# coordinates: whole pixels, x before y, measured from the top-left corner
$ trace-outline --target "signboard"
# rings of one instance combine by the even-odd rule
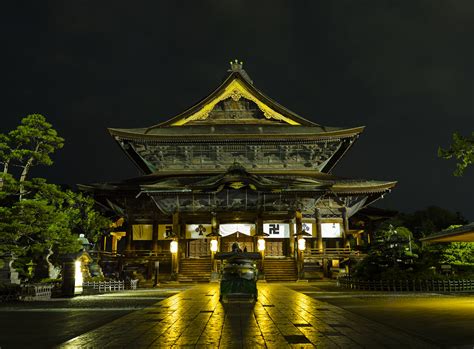
[[[342,233],[341,224],[339,223],[323,223],[321,224],[322,236],[324,238],[340,238],[342,237]]]
[[[139,224],[135,225],[132,225],[133,239],[134,240],[152,240],[153,232],[153,225],[149,224]]]
[[[254,225],[252,224],[221,224],[219,227],[219,232],[223,237],[231,235],[237,232],[238,232],[245,235],[251,236],[253,231],[254,231]]]
[[[290,237],[290,228],[289,224],[283,223],[266,223],[264,224],[263,225],[263,232],[269,235],[265,238],[286,238]]]
[[[208,234],[212,233],[212,228],[211,224],[189,224],[187,225],[186,226],[186,238],[189,239],[206,239]]]
[[[158,240],[164,240],[169,239],[172,234],[173,230],[173,225],[170,224],[166,225],[160,225],[162,224],[158,225]]]

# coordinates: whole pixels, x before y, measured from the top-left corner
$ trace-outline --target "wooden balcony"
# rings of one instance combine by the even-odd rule
[[[319,259],[338,259],[342,258],[347,259],[347,258],[360,259],[364,258],[366,255],[361,253],[360,251],[349,248],[326,248],[322,250],[315,248],[305,249],[304,256],[304,260]]]

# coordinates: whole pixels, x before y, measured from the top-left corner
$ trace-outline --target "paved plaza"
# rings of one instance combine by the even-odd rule
[[[435,348],[433,344],[402,332],[371,321],[324,302],[317,300],[278,284],[259,284],[259,298],[256,304],[233,303],[225,304],[219,303],[218,284],[202,284],[159,302],[152,306],[132,313],[64,343],[61,348],[109,348],[188,347],[255,348],[259,347],[278,348],[362,348]]]
[[[474,341],[474,297],[467,295],[462,296],[431,294],[389,294],[352,291],[336,288],[333,283],[290,283],[284,284],[258,283],[259,297],[257,303],[234,303],[222,304],[219,300],[219,287],[217,283],[206,284],[163,286],[157,289],[131,291],[122,293],[79,297],[69,300],[53,300],[49,302],[25,302],[0,306],[0,345],[1,349],[12,348],[185,348],[359,348],[472,348]]]

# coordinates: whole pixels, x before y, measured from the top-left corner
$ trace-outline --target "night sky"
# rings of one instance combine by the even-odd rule
[[[240,59],[257,87],[269,96],[305,118],[324,125],[350,127],[366,125],[365,132],[334,170],[334,174],[346,177],[399,181],[398,187],[377,206],[408,212],[434,204],[460,213],[474,221],[474,167],[469,168],[462,178],[453,177],[454,162],[437,158],[437,146],[447,146],[455,130],[467,135],[474,130],[474,1],[407,0],[403,1],[240,1],[236,0],[192,1],[58,1],[13,1],[2,5],[2,106],[0,132],[6,132],[17,125],[23,116],[33,113],[43,113],[66,140],[66,146],[54,156],[55,164],[49,168],[37,168],[32,174],[47,177],[51,182],[70,184],[117,180],[136,176],[138,171],[107,133],[106,127],[129,128],[150,126],[174,116],[204,97],[217,87],[225,76],[231,59]]]

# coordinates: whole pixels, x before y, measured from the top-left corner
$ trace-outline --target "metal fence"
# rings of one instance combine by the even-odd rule
[[[428,292],[432,291],[441,292],[453,292],[474,291],[474,280],[466,279],[468,280],[360,280],[347,277],[341,277],[337,279],[337,284],[342,287],[359,290],[378,291],[401,292],[406,291],[417,292]]]

